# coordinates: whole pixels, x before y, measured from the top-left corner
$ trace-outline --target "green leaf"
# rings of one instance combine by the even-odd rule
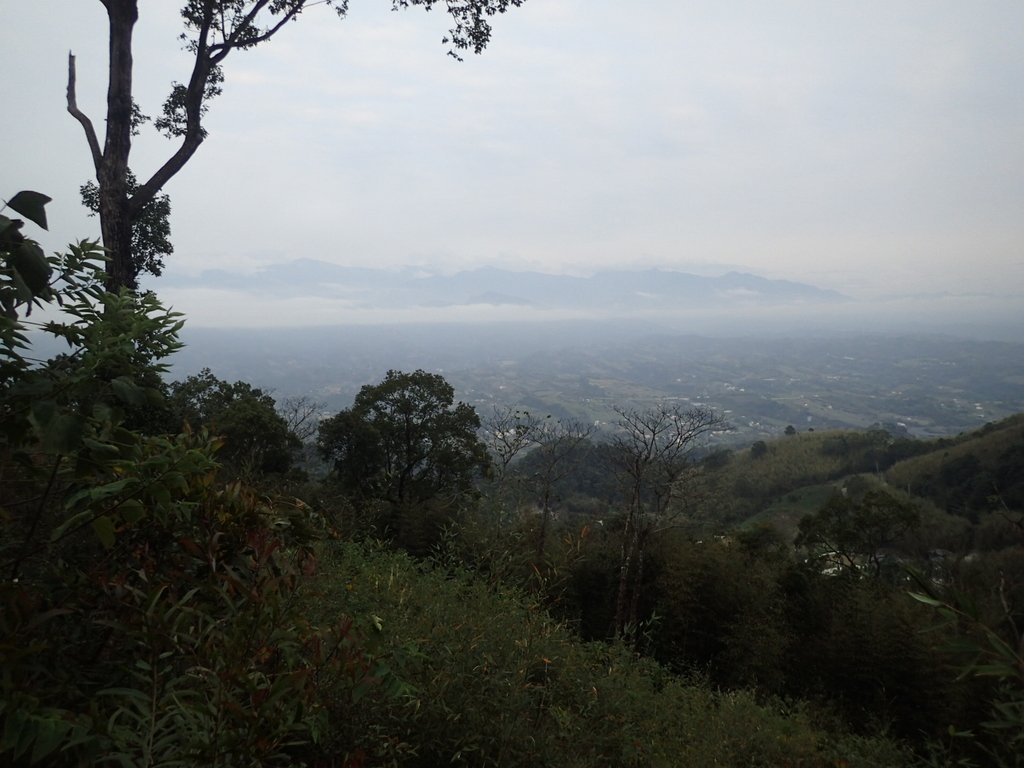
[[[128,376],[121,376],[112,380],[110,384],[114,395],[120,400],[131,405],[142,406],[146,405],[146,398],[145,391],[140,387]]]
[[[21,732],[27,718],[24,712],[18,709],[16,709],[9,713],[4,723],[3,737],[0,741],[0,750],[4,751],[14,749],[17,745],[20,739]]]
[[[8,201],[7,205],[12,209],[44,229],[47,229],[47,224],[45,210],[45,206],[52,198],[37,192],[29,191],[21,191]]]
[[[69,723],[56,719],[49,718],[40,720],[30,760],[33,764],[39,762],[58,747],[71,727]]]
[[[15,720],[17,723],[16,737],[11,747],[15,761],[31,746],[34,735],[31,726],[31,719],[29,715],[16,711],[11,714],[10,720]]]
[[[146,516],[146,507],[137,499],[127,499],[120,507],[120,512],[126,523],[133,525]]]
[[[136,482],[135,478],[127,477],[87,490],[91,501],[100,501],[118,495],[124,491],[125,487],[132,483]]]
[[[0,214],[0,235],[4,235],[8,229],[12,229],[16,231],[19,227],[19,222],[18,222]]]
[[[11,276],[17,302],[20,303],[27,303],[31,301],[34,294],[22,277],[19,271],[14,270]]]
[[[44,293],[49,286],[52,270],[41,248],[33,241],[24,241],[10,256],[10,262],[14,267],[25,284],[34,295]]]
[[[154,504],[158,507],[166,507],[171,505],[172,501],[172,497],[170,492],[164,485],[153,485],[149,490],[150,496]]]
[[[43,448],[49,452],[59,454],[70,454],[79,446],[84,428],[84,420],[80,415],[68,413],[69,414],[60,414],[51,419],[40,435]]]
[[[118,456],[120,450],[117,446],[107,442],[90,438],[83,438],[83,445],[90,449],[97,460],[101,460],[105,458],[112,458]]]
[[[116,536],[116,531],[115,526],[112,520],[109,516],[103,515],[93,520],[92,525],[93,529],[104,548],[109,549],[113,547]]]
[[[73,515],[54,529],[50,536],[50,542],[58,541],[67,531],[75,529],[81,525],[83,525],[94,512],[90,509],[86,509]]]

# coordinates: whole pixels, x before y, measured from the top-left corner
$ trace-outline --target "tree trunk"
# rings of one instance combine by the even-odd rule
[[[631,511],[627,519],[623,534],[618,587],[616,601],[614,636],[617,639],[621,637],[628,622],[627,614],[630,594],[630,574],[633,568],[634,560],[638,553],[639,545],[639,528],[640,522],[637,511]]]
[[[106,289],[115,293],[122,287],[133,288],[137,287],[136,272],[133,266],[131,255],[131,246],[132,224],[128,216],[126,195],[118,193],[116,187],[104,189],[101,184],[100,203],[101,233],[104,246],[108,252],[108,261],[106,265]]]
[[[625,532],[622,544],[619,575],[614,622],[614,638],[619,639],[622,635],[625,623],[628,589],[628,577],[631,565],[632,555],[632,543]]]
[[[639,600],[642,592],[642,583],[644,572],[644,567],[645,549],[643,541],[641,540],[637,542],[636,556],[635,554],[636,564],[632,592],[628,617],[627,622],[634,627],[637,625]]]
[[[542,562],[546,546],[546,539],[549,525],[550,511],[549,500],[550,502],[550,490],[546,486],[542,495],[542,508],[541,523],[538,536],[536,555],[536,560],[538,565]]]
[[[101,0],[107,9],[109,26],[109,67],[105,142],[97,174],[99,188],[101,229],[104,245],[108,252],[107,275],[107,289],[115,291],[121,287],[136,287],[136,273],[131,248],[132,223],[127,185],[128,162],[131,148],[132,92],[132,41],[133,29],[138,17],[137,0]]]

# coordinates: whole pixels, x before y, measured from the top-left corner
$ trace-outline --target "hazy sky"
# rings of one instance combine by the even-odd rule
[[[862,297],[901,292],[1024,292],[1024,4],[1019,0],[842,0],[694,2],[671,0],[535,0],[495,21],[494,41],[483,55],[458,63],[445,55],[446,15],[417,9],[393,14],[388,0],[352,0],[349,18],[340,22],[327,7],[314,7],[267,45],[226,59],[224,94],[210,105],[207,142],[170,185],[174,253],[167,278],[214,268],[247,270],[306,256],[355,266],[420,265],[451,270],[485,264],[581,273],[608,266],[740,267],[765,276],[802,280]],[[50,248],[99,231],[78,203],[77,187],[92,174],[82,130],[64,110],[67,49],[78,55],[78,102],[102,130],[106,56],[105,11],[97,0],[4,0],[2,196],[30,187],[52,195]],[[157,114],[171,80],[187,80],[189,64],[176,39],[180,29],[174,0],[142,0],[135,47],[137,100],[147,114]],[[135,145],[132,166],[145,179],[174,146],[149,130]]]

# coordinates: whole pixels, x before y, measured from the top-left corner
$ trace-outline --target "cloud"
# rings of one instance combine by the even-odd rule
[[[170,186],[176,270],[251,269],[268,261],[312,256],[344,264],[458,266],[515,261],[564,272],[637,264],[671,266],[693,261],[738,264],[762,274],[800,279],[830,276],[863,293],[884,292],[897,280],[932,289],[1023,290],[1024,192],[1024,102],[1018,97],[1024,57],[1016,32],[1024,23],[1024,4],[1010,0],[968,6],[954,0],[936,0],[927,7],[883,2],[789,0],[700,6],[661,0],[626,5],[610,0],[534,0],[494,21],[495,37],[486,54],[459,64],[445,56],[446,15],[414,9],[392,14],[387,3],[353,3],[349,18],[339,21],[327,6],[315,6],[271,44],[228,57],[224,94],[210,105],[208,140]],[[79,100],[101,124],[104,88],[103,8],[70,0],[25,4],[10,15],[9,44],[0,54],[19,119],[10,122],[4,142],[9,183],[53,194],[54,246],[99,229],[78,207],[76,187],[92,174],[80,129],[62,110],[67,47],[79,51]],[[145,111],[158,110],[170,80],[188,77],[174,4],[143,7],[136,37],[136,93]],[[133,164],[143,176],[164,161],[175,144],[145,134],[133,150]]]
[[[517,321],[551,321],[593,318],[591,313],[572,310],[545,310],[510,304],[477,303],[436,307],[422,307],[377,309],[358,306],[341,299],[316,296],[295,296],[278,298],[238,291],[214,290],[198,288],[162,290],[160,296],[163,302],[186,315],[189,326],[234,328],[297,327],[339,325],[502,322]]]

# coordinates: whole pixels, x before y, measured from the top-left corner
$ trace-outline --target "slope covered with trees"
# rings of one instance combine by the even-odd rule
[[[773,764],[787,755],[819,760],[902,756],[902,748],[884,740],[827,736],[806,713],[758,704],[751,695],[719,695],[635,658],[624,645],[584,645],[526,594],[463,569],[448,557],[431,566],[374,546],[335,542],[329,509],[316,510],[267,489],[273,482],[257,462],[242,462],[262,490],[237,480],[234,458],[219,463],[216,451],[247,440],[238,421],[225,417],[240,401],[249,410],[269,405],[266,396],[245,385],[228,385],[209,374],[173,387],[170,404],[157,381],[181,321],[152,299],[105,291],[103,267],[94,244],[77,245],[68,257],[45,259],[17,236],[17,224],[5,219],[3,351],[3,568],[3,616],[0,756],[10,765],[120,765],[419,764],[667,764],[686,753],[701,761]],[[70,353],[34,367],[22,311],[60,295],[69,319],[39,329],[68,341]],[[180,433],[134,415],[145,406],[186,416],[190,423]],[[47,278],[26,294],[22,275],[34,268]],[[212,438],[203,427],[229,426],[223,438]],[[254,435],[268,422],[247,421]]]
[[[105,0],[111,52],[104,145],[76,101],[74,59],[69,60],[68,109],[85,131],[97,178],[84,195],[100,216],[106,252],[90,241],[48,258],[25,231],[46,226],[45,195],[21,191],[0,211],[0,763],[13,766],[516,765],[1020,765],[1024,751],[1024,517],[1021,417],[951,440],[919,443],[879,429],[796,434],[730,451],[710,452],[705,439],[728,426],[712,408],[609,405],[617,416],[605,431],[521,408],[482,419],[439,374],[390,370],[334,415],[207,370],[179,382],[165,380],[184,320],[151,294],[130,290],[141,268],[156,271],[169,246],[163,185],[190,160],[205,136],[202,119],[227,54],[265,43],[312,3],[301,0],[194,0],[183,4],[184,40],[194,66],[186,84],[174,84],[156,126],[180,144],[141,185],[127,168],[133,133],[146,119],[133,100],[131,50],[137,0]],[[450,3],[452,53],[486,46],[492,18],[520,0]],[[40,336],[61,343],[59,355],[37,354]],[[394,7],[439,5],[432,0],[395,0]],[[32,309],[52,311],[36,323]]]

